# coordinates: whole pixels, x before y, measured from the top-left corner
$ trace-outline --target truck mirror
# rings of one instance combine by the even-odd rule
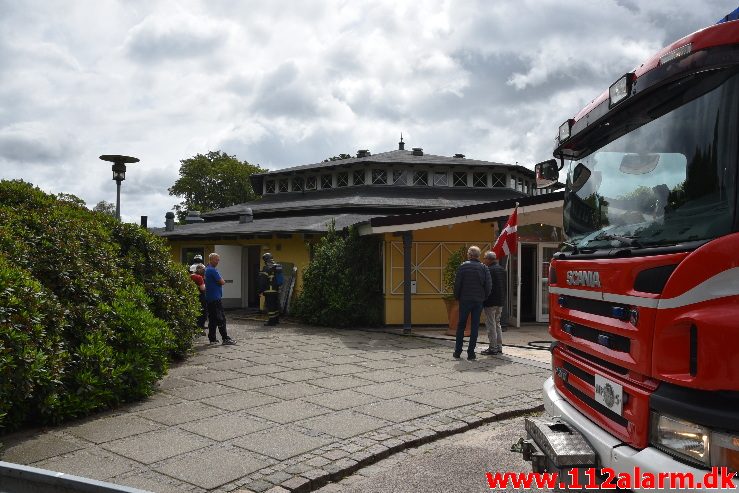
[[[660,154],[655,153],[643,154],[630,153],[623,155],[619,169],[622,173],[629,174],[639,175],[648,173],[655,169],[660,159]]]
[[[559,169],[556,160],[551,159],[535,165],[536,183],[536,189],[546,188],[558,182],[559,175]]]
[[[574,169],[572,173],[572,179],[570,184],[570,188],[572,192],[578,192],[585,184],[591,176],[591,172],[589,168],[581,163],[578,163]]]

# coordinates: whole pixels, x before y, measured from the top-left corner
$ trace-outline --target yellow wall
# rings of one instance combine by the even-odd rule
[[[412,294],[411,311],[411,320],[413,325],[428,325],[447,324],[447,316],[442,291],[442,274],[450,252],[476,244],[484,251],[489,248],[494,238],[493,222],[485,222],[473,221],[454,225],[413,231],[412,263],[416,268],[411,275],[417,286],[417,294]],[[403,324],[404,313],[403,308],[403,256],[402,237],[389,234],[384,234],[384,262],[385,324]]]
[[[214,251],[215,245],[222,245],[261,246],[260,261],[260,266],[263,265],[261,254],[269,251],[277,262],[289,262],[295,264],[298,270],[295,290],[299,291],[302,286],[302,271],[308,265],[310,252],[310,243],[316,240],[316,235],[311,239],[305,239],[302,234],[294,234],[289,238],[278,238],[274,235],[271,239],[229,240],[214,240],[196,241],[190,240],[186,241],[174,240],[170,241],[172,257],[175,262],[181,262],[181,253],[183,248],[204,248],[206,264],[208,255]]]

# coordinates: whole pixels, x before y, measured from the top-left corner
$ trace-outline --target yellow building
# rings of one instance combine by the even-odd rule
[[[286,273],[296,272],[295,292],[300,290],[302,271],[309,263],[314,242],[327,231],[332,221],[338,230],[355,224],[362,235],[381,235],[382,241],[383,281],[385,324],[432,325],[448,323],[443,299],[442,273],[450,252],[475,244],[486,250],[494,243],[499,229],[518,202],[520,225],[533,225],[525,228],[519,255],[508,262],[510,323],[516,325],[522,320],[543,320],[546,315],[546,296],[542,296],[542,273],[552,250],[561,242],[561,194],[535,188],[533,171],[521,166],[469,159],[460,154],[450,157],[425,154],[422,149],[405,150],[402,140],[397,150],[374,155],[361,149],[355,158],[304,165],[252,176],[253,189],[262,196],[259,200],[189,217],[186,225],[175,225],[172,213],[168,214],[167,227],[158,233],[169,240],[174,258],[187,264],[197,252],[206,256],[214,250],[222,256],[219,269],[227,283],[224,287],[224,307],[258,309],[257,280],[262,253],[269,251],[282,264]],[[289,291],[283,288],[283,303]]]

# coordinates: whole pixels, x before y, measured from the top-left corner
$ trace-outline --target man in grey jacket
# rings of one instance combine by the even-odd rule
[[[468,316],[472,317],[470,326],[471,330],[468,348],[468,360],[475,360],[476,356],[474,351],[478,335],[480,317],[483,307],[483,302],[491,292],[492,283],[490,274],[486,266],[480,262],[481,250],[476,246],[471,246],[467,252],[468,260],[461,264],[456,273],[454,288],[455,299],[459,300],[459,319],[457,328],[455,349],[453,354],[454,358],[459,358],[462,352],[464,333]]]

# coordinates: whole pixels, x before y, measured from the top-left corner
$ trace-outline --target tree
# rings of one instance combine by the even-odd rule
[[[116,217],[116,205],[112,203],[103,200],[98,202],[93,208],[92,210],[96,212],[100,212],[111,216]]]
[[[185,198],[182,202],[174,206],[179,220],[184,221],[188,210],[196,210],[204,212],[254,200],[256,196],[252,188],[249,178],[252,174],[262,173],[268,170],[241,160],[220,151],[209,151],[206,155],[198,154],[190,158],[181,160],[179,177],[172,187],[168,189],[170,195]]]
[[[338,156],[329,157],[329,158],[323,160],[323,162],[328,162],[342,160],[349,159],[353,157],[349,154],[340,153]]]

